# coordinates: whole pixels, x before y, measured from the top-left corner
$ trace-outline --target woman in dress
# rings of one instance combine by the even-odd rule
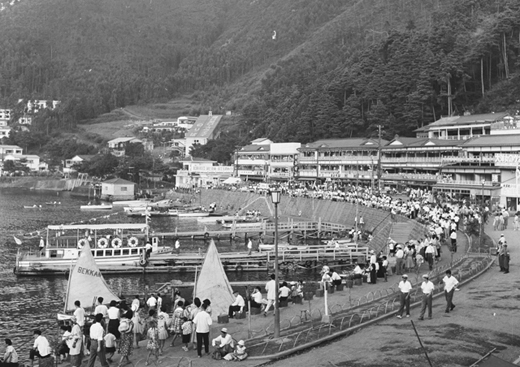
[[[165,306],[162,306],[159,313],[157,323],[158,334],[159,354],[161,355],[163,354],[165,342],[169,335],[168,332],[169,315],[166,313]]]
[[[153,320],[149,320],[147,325],[148,329],[147,334],[148,341],[147,345],[148,355],[146,360],[145,365],[148,365],[150,357],[153,355],[155,358],[154,364],[157,366],[159,361],[159,342],[158,344],[159,336],[159,332],[157,327],[157,323]]]
[[[130,364],[129,356],[131,355],[133,344],[133,324],[132,320],[133,316],[133,311],[129,310],[122,316],[119,329],[121,337],[120,346],[119,346],[121,358],[118,367],[121,367],[123,364],[123,360],[127,360],[126,364]]]
[[[143,321],[138,310],[134,310],[134,307],[131,308],[134,313],[132,320],[133,324],[133,335],[135,342],[135,348],[138,349],[139,347],[139,342],[142,338],[142,336],[144,332],[144,326]]]
[[[173,337],[170,346],[174,347],[174,341],[175,341],[177,337],[182,337],[182,318],[184,315],[184,302],[182,301],[178,301],[177,306],[177,307],[174,312],[173,315],[172,325],[170,330],[173,334]]]
[[[80,367],[82,360],[83,354],[82,356],[83,344],[83,334],[81,329],[77,322],[76,318],[72,316],[71,321],[72,326],[71,330],[71,334],[69,336],[69,340],[70,344],[69,349],[70,363],[72,367]]]
[[[117,302],[113,299],[110,303],[108,311],[109,322],[108,325],[108,332],[112,333],[116,338],[116,339],[120,339],[120,333],[118,329],[119,328],[120,318],[120,310],[117,306]]]

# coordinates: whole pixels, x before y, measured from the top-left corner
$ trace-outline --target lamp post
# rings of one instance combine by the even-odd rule
[[[485,180],[483,179],[481,183],[482,183],[481,198],[481,214],[479,240],[479,253],[482,245],[482,240],[484,221],[484,213],[485,215],[484,208],[484,192]]]
[[[274,328],[274,337],[277,338],[280,336],[280,322],[279,303],[279,299],[278,295],[279,291],[279,277],[278,254],[278,205],[280,202],[281,196],[281,192],[277,189],[271,190],[271,198],[275,208],[275,257],[274,261],[275,273],[275,306],[274,313],[275,311]]]

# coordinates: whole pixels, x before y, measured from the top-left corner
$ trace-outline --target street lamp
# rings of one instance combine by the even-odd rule
[[[275,269],[275,309],[274,332],[274,337],[277,338],[280,336],[280,323],[279,300],[278,294],[279,292],[279,277],[278,254],[278,205],[280,202],[281,197],[281,193],[279,189],[273,189],[271,192],[271,198],[275,208],[275,257],[274,261]]]

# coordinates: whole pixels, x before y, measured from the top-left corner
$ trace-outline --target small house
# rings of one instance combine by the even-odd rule
[[[130,200],[134,199],[135,193],[135,183],[119,178],[116,178],[102,182],[101,189],[101,199],[110,201],[117,200]]]

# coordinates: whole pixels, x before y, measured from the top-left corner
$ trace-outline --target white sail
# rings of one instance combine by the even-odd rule
[[[211,301],[212,319],[217,320],[219,314],[227,314],[229,306],[233,303],[234,299],[232,289],[220,259],[215,243],[211,239],[205,258],[203,265],[196,283],[195,294],[201,301],[208,299]]]
[[[103,277],[92,255],[90,247],[87,240],[87,244],[83,247],[79,257],[69,276],[69,281],[65,298],[65,312],[75,310],[74,303],[78,299],[85,308],[91,307],[94,297],[103,297],[106,302],[113,300],[120,301],[119,297],[110,290]]]

